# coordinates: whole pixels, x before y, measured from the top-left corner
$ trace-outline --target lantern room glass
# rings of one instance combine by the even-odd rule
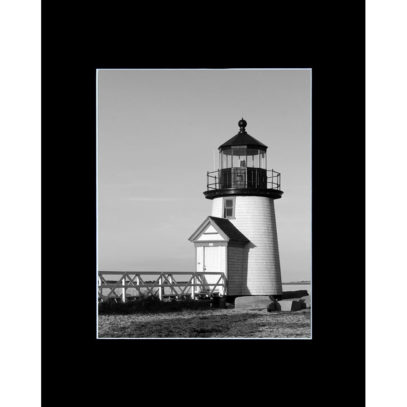
[[[233,168],[258,168],[267,169],[267,156],[265,151],[259,149],[253,148],[249,148],[246,146],[234,146],[220,151],[219,156],[220,169]]]
[[[266,169],[266,153],[264,151],[260,151],[259,149],[259,159],[260,163],[259,164],[259,168]]]

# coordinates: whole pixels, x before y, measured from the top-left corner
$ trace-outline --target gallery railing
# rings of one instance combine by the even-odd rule
[[[241,167],[234,168],[226,168],[211,172],[207,172],[207,191],[214,190],[237,188],[242,189],[271,189],[280,190],[281,184],[281,174],[274,170],[267,170],[259,168]]]
[[[222,296],[226,295],[227,291],[227,280],[225,274],[221,272],[154,272],[155,271],[144,272],[98,271],[98,292],[99,300],[104,300],[110,298],[121,298],[124,303],[129,296],[129,292],[133,291],[135,297],[145,295],[156,295],[161,300],[167,296],[174,296],[179,297],[188,296],[193,299],[202,294],[209,296],[216,294]]]

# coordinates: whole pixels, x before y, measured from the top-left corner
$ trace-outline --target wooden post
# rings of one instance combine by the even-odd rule
[[[195,299],[195,273],[193,275],[192,281],[191,294],[191,298],[194,299]]]
[[[162,274],[160,274],[159,278],[158,282],[159,280],[159,289],[158,294],[159,292],[159,297],[160,301],[162,301],[163,295],[163,286],[162,288],[163,281]]]
[[[125,304],[126,300],[126,275],[124,274],[122,278],[122,300]]]
[[[139,286],[140,286],[140,279],[138,274],[136,274],[136,285]],[[140,291],[139,294],[140,295],[141,295]]]
[[[166,275],[168,276],[168,281],[169,281],[171,285],[170,286],[170,292],[171,294],[175,292],[175,296],[177,293],[177,292],[174,287],[173,284],[173,278],[171,274]]]

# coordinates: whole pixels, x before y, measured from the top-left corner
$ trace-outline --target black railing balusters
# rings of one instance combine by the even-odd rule
[[[269,170],[254,168],[245,168],[246,172],[243,174],[240,167],[238,171],[233,171],[233,169],[224,169],[211,172],[207,171],[207,190],[225,189],[234,188],[263,189],[263,188],[270,189],[275,189],[279,190],[281,185],[281,174],[273,169]]]

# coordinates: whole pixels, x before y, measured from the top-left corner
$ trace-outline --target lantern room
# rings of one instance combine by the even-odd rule
[[[212,199],[215,191],[222,191],[222,193],[232,190],[246,190],[246,193],[254,190],[257,192],[269,189],[275,191],[279,190],[280,184],[280,173],[273,170],[267,171],[267,146],[248,134],[246,131],[247,122],[242,118],[238,123],[240,129],[239,133],[223,144],[219,148],[219,170],[212,172],[208,172],[207,192],[205,194],[207,198]]]

